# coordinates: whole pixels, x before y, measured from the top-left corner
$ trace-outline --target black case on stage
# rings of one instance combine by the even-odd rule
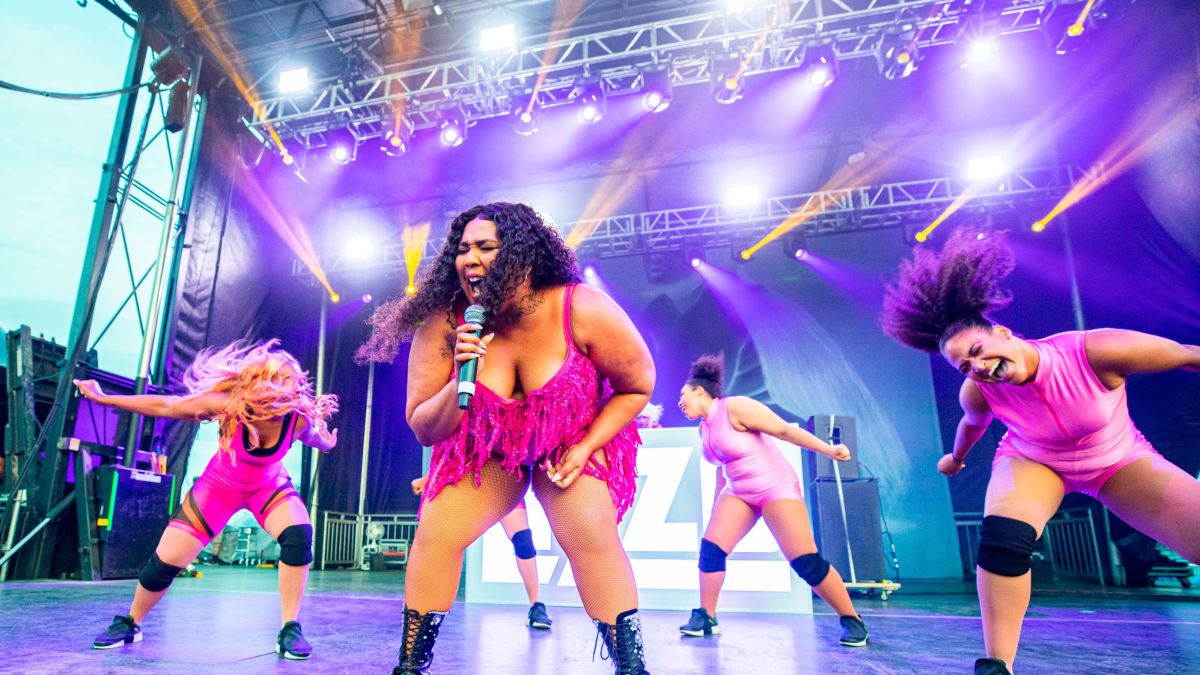
[[[102,543],[101,576],[106,579],[134,578],[138,575],[154,550],[170,518],[170,505],[174,503],[175,480],[173,474],[160,474],[112,465],[97,468],[100,479],[100,488],[97,495],[97,530]]]
[[[846,506],[846,520],[849,530],[856,575],[859,581],[879,581],[885,579],[879,491],[875,479],[843,480],[842,485]],[[815,539],[820,554],[836,568],[847,583],[851,580],[848,561],[846,529],[843,524],[835,480],[818,479],[809,483],[810,507]]]

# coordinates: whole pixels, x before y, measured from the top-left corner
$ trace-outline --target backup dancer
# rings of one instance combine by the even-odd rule
[[[1025,339],[989,318],[1011,300],[999,284],[1014,269],[1014,256],[999,233],[984,237],[962,230],[954,233],[940,254],[921,247],[901,265],[898,283],[887,291],[882,319],[885,332],[904,344],[931,353],[939,353],[965,377],[959,396],[963,411],[952,450],[938,462],[938,471],[952,477],[963,469],[968,453],[995,418],[1008,427],[993,460],[979,542],[977,580],[987,657],[976,661],[977,675],[1008,674],[1016,655],[1022,622],[1031,597],[1031,553],[1049,518],[1056,512],[1065,493],[1080,492],[1098,499],[1123,520],[1194,562],[1200,561],[1200,482],[1160,456],[1135,426],[1129,415],[1125,385],[1128,375],[1177,369],[1200,370],[1200,347],[1132,331],[1108,329],[1063,332],[1043,339]]]
[[[128,615],[116,615],[108,629],[94,638],[94,649],[116,648],[142,639],[142,623],[182,569],[189,565],[235,513],[245,507],[281,547],[278,574],[282,622],[274,650],[288,659],[308,659],[312,651],[297,620],[312,558],[312,527],[305,507],[281,462],[295,440],[328,452],[336,443],[337,432],[327,430],[326,420],[338,410],[335,395],[314,396],[310,379],[295,359],[273,340],[259,344],[236,342],[218,351],[204,350],[183,377],[188,396],[109,395],[93,380],[73,381],[85,397],[100,404],[143,415],[201,422],[216,419],[220,428],[219,449],[182,500],[140,576]]]
[[[796,473],[768,437],[772,437],[844,462],[851,457],[847,445],[831,445],[800,428],[788,424],[762,403],[744,396],[723,397],[723,365],[720,356],[705,355],[693,362],[690,377],[680,392],[679,407],[689,419],[699,419],[704,459],[718,465],[716,497],[710,522],[700,543],[699,567],[701,607],[692,610],[690,621],[679,628],[682,634],[694,637],[721,633],[715,610],[725,575],[726,557],[761,517],[766,522],[794,571],[837,612],[843,630],[840,645],[863,648],[868,642],[868,629],[854,608],[840,573],[819,555],[809,521],[809,516]]]
[[[385,304],[374,314],[372,335],[359,356],[385,362],[393,360],[401,343],[411,340],[407,394],[407,421],[421,443],[433,446],[432,464],[437,467],[428,484],[406,574],[404,628],[395,674],[422,673],[429,667],[440,625],[456,596],[464,548],[519,504],[530,486],[547,513],[553,533],[570,561],[585,610],[593,619],[619,674],[645,673],[633,570],[618,537],[617,522],[634,500],[638,438],[633,420],[646,403],[654,385],[654,368],[646,345],[622,309],[598,289],[578,283],[580,273],[573,252],[533,209],[522,204],[494,203],[468,209],[452,221],[444,247],[413,296]],[[456,380],[459,364],[478,358],[477,389],[466,411],[458,409]],[[464,323],[463,312],[469,304],[481,304],[487,311],[487,336],[477,337],[480,326]]]

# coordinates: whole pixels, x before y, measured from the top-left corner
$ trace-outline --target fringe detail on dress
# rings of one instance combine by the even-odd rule
[[[496,456],[509,474],[519,476],[519,467],[532,465],[543,468],[558,463],[566,451],[585,436],[592,421],[613,393],[607,382],[601,380],[591,361],[573,349],[567,362],[546,385],[528,394],[524,400],[504,399],[480,385],[454,436],[433,446],[431,464],[438,469],[430,475],[424,499],[433,499],[444,486],[455,484],[470,472],[477,488],[481,483],[481,469],[491,456]],[[606,481],[620,520],[633,503],[636,486],[636,453],[641,440],[632,421],[603,447],[606,467],[593,454],[582,473]]]

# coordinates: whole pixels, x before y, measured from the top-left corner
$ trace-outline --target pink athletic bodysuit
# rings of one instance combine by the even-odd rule
[[[521,468],[540,467],[559,462],[566,451],[585,436],[591,423],[613,392],[607,381],[600,376],[591,360],[576,347],[570,323],[570,310],[574,287],[572,283],[564,292],[563,325],[567,354],[563,364],[545,385],[526,394],[524,399],[510,399],[498,395],[481,382],[477,382],[475,395],[455,434],[432,447],[431,466],[436,467],[431,473],[423,499],[433,500],[444,486],[455,484],[469,473],[473,473],[476,486],[480,485],[480,471],[489,458],[496,457],[505,470],[514,475]],[[603,447],[604,464],[592,455],[581,473],[605,481],[620,518],[632,504],[636,487],[636,453],[641,441],[635,425],[632,421]]]
[[[761,516],[762,509],[768,502],[779,499],[797,499],[803,501],[803,496],[796,473],[770,438],[765,434],[755,431],[738,431],[730,421],[725,398],[716,398],[700,427],[703,456],[708,461],[719,466],[725,477],[725,485],[717,499],[726,494],[731,494],[743,500]]]
[[[1008,429],[997,450],[993,464],[1007,457],[1021,456],[1048,466],[1062,478],[1068,492],[1080,492],[1095,497],[1105,482],[1119,470],[1133,461],[1158,454],[1138,430],[1129,415],[1125,384],[1111,391],[1102,383],[1089,364],[1085,349],[1085,331],[1071,331],[1031,341],[1039,356],[1037,371],[1032,381],[1024,385],[975,382],[993,413]]]
[[[186,532],[206,545],[216,533],[221,531],[234,513],[243,508],[248,509],[265,529],[265,520],[272,511],[289,498],[300,498],[281,462],[298,435],[297,429],[300,416],[294,413],[284,415],[280,438],[273,446],[247,450],[250,431],[240,424],[235,428],[232,445],[236,458],[236,465],[225,452],[218,451],[194,483],[170,521],[169,526]],[[193,522],[190,514],[196,514],[198,522]],[[184,504],[188,506],[191,513],[184,509]]]

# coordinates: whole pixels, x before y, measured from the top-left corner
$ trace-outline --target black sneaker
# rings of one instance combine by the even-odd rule
[[[300,624],[296,621],[288,621],[281,629],[278,635],[275,651],[285,658],[295,660],[302,660],[310,658],[312,651],[312,647],[303,636]]]
[[[109,649],[119,647],[128,644],[141,641],[143,636],[141,629],[130,616],[117,615],[105,632],[95,636],[93,643],[93,649]]]
[[[536,629],[550,629],[553,621],[549,618],[545,604],[541,602],[534,602],[529,609],[528,615],[527,626]]]
[[[716,618],[709,615],[704,608],[696,608],[692,610],[690,619],[688,623],[679,627],[680,633],[684,635],[697,637],[711,635],[719,635],[721,631]]]
[[[1013,675],[1003,660],[996,658],[981,658],[976,660],[975,665],[975,675]]]
[[[868,631],[865,624],[860,617],[841,616],[839,619],[843,629],[843,633],[839,641],[841,645],[851,647],[863,647],[867,645],[868,641]]]

